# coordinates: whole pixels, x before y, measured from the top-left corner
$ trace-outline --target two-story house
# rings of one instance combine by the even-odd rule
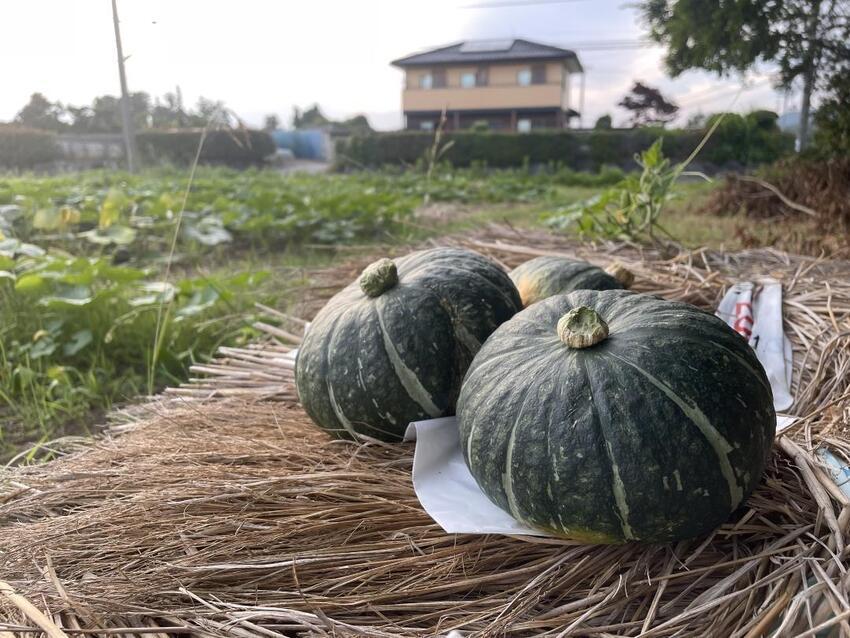
[[[468,41],[408,56],[391,62],[405,72],[402,102],[407,130],[431,130],[437,126],[442,113],[446,113],[445,128],[453,130],[485,125],[489,129],[525,132],[538,128],[567,128],[571,118],[579,115],[571,105],[571,75],[584,72],[574,51],[521,39],[505,40]]]

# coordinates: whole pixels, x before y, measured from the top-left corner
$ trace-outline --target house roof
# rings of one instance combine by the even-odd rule
[[[574,60],[573,71],[577,72],[583,70],[574,51],[523,39],[510,39],[508,40],[470,41],[457,43],[411,55],[392,61],[393,65],[398,67],[429,66],[433,65],[534,60]]]

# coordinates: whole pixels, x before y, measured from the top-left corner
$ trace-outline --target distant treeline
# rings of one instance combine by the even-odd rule
[[[52,101],[40,93],[33,93],[27,103],[18,113],[12,122],[22,127],[57,132],[94,133],[111,133],[121,131],[121,121],[120,99],[114,96],[106,95],[95,97],[91,105],[77,106]],[[193,108],[184,106],[181,93],[178,88],[174,93],[167,93],[160,98],[153,98],[146,92],[130,93],[131,109],[136,130],[153,129],[196,128],[205,126],[211,119],[226,117],[226,109],[223,102],[201,97]]]
[[[23,170],[49,168],[51,164],[65,159],[56,133],[13,125],[0,125],[0,169]],[[238,129],[208,131],[200,157],[201,163],[242,167],[262,164],[265,158],[274,153],[276,147],[270,135],[264,131]],[[168,164],[189,165],[195,156],[202,133],[200,128],[193,129],[145,130],[136,133],[136,144],[141,158],[146,165]]]
[[[440,158],[458,167],[481,164],[493,167],[512,167],[524,165],[558,164],[578,171],[595,171],[604,166],[616,166],[627,169],[635,167],[634,157],[661,136],[665,155],[675,161],[684,161],[697,146],[720,115],[708,117],[702,129],[667,129],[656,127],[643,127],[630,129],[554,130],[533,131],[529,133],[460,131],[443,133],[441,144],[449,145]],[[696,160],[700,166],[710,168],[729,168],[753,166],[772,162],[794,150],[794,137],[779,130],[776,113],[768,111],[755,111],[745,115],[730,113],[725,115]],[[337,166],[343,170],[370,167],[415,165],[421,163],[434,142],[434,133],[404,131],[353,136],[339,141],[336,148]]]

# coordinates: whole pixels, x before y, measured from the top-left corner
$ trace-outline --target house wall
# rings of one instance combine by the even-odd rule
[[[479,122],[485,122],[489,130],[502,131],[516,130],[517,122],[521,120],[529,120],[532,129],[542,129],[563,128],[564,124],[563,113],[559,107],[550,107],[546,108],[498,110],[470,110],[448,111],[443,129],[448,131],[469,129]],[[431,131],[439,125],[442,113],[437,111],[428,112],[406,112],[406,129],[411,130],[422,130],[422,122],[429,122]]]
[[[433,68],[407,68],[402,99],[403,111],[439,111],[444,108],[452,110],[466,110],[549,107],[570,108],[566,101],[570,97],[564,89],[567,73],[565,65],[561,62],[548,62],[546,66],[546,83],[520,86],[516,77],[520,70],[529,68],[532,64],[496,64],[484,65],[488,70],[488,85],[469,88],[460,87],[460,79],[463,72],[476,72],[479,66],[445,66],[447,87],[443,88],[422,89],[419,84],[421,76],[430,72]]]

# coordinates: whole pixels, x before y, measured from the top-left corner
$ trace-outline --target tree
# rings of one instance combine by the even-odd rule
[[[188,117],[183,105],[182,93],[178,85],[174,93],[166,93],[161,100],[157,98],[154,105],[151,110],[151,127],[159,129],[182,128],[187,126]]]
[[[651,125],[663,125],[673,120],[679,110],[678,106],[664,98],[658,89],[645,85],[638,80],[627,95],[617,105],[632,112],[631,120],[633,127]]]
[[[350,133],[372,133],[373,130],[366,116],[361,114],[352,117],[346,120],[336,123],[337,127],[344,129]]]
[[[122,130],[122,119],[120,98],[109,95],[95,97],[90,108],[85,107],[79,108],[69,107],[69,112],[74,114],[74,129],[92,132],[118,132]],[[149,128],[151,116],[150,97],[146,92],[135,92],[130,94],[130,101],[134,128],[140,129]],[[76,122],[80,117],[80,124]]]
[[[70,120],[70,130],[83,133],[92,131],[93,109],[88,106],[76,107],[69,104],[66,109],[67,114]]]
[[[317,103],[313,106],[302,112],[296,106],[293,110],[293,115],[292,124],[294,129],[303,129],[324,127],[332,123],[321,111]]]
[[[279,118],[274,114],[270,114],[265,116],[263,129],[268,132],[271,132],[278,129],[280,125]]]
[[[90,125],[90,130],[94,132],[121,132],[121,120],[120,99],[114,96],[108,95],[95,97],[92,103],[92,115]]]
[[[17,114],[14,121],[19,124],[32,128],[56,131],[66,128],[67,124],[62,121],[64,110],[60,103],[56,103],[50,102],[42,93],[33,93],[28,103]]]
[[[640,5],[652,38],[668,47],[665,60],[668,70],[674,77],[689,69],[699,68],[726,75],[736,72],[743,72],[759,62],[775,63],[779,68],[777,85],[788,89],[797,78],[802,78],[803,86],[800,122],[800,145],[805,148],[808,138],[808,124],[812,93],[826,85],[837,63],[850,57],[850,15],[847,0],[730,0],[723,2],[708,2],[704,0],[643,0]]]
[[[706,119],[706,115],[702,112],[698,112],[690,116],[687,121],[685,125],[685,129],[701,129],[705,128]]]
[[[90,106],[76,106],[50,102],[42,93],[34,93],[27,104],[14,119],[18,123],[29,127],[53,130],[69,130],[81,133],[113,133],[121,131],[121,106],[119,97],[108,95],[96,96]],[[153,128],[160,129],[202,127],[212,118],[214,124],[226,122],[228,117],[224,103],[202,97],[198,101],[196,108],[187,110],[183,106],[182,97],[179,87],[175,93],[166,93],[163,97],[152,100],[149,94],[142,91],[131,93],[130,98],[134,127],[138,130]]]
[[[814,147],[817,151],[826,155],[847,156],[850,152],[850,95],[850,63],[833,75],[827,90],[827,94],[817,111],[814,118],[816,127],[814,139]]]
[[[606,114],[599,117],[595,123],[594,129],[599,130],[608,130],[612,128],[612,117],[610,114]]]
[[[203,127],[208,125],[212,126],[223,125],[227,123],[227,111],[226,106],[223,101],[217,100],[213,100],[202,96],[198,98],[195,113],[189,115],[190,126]]]

